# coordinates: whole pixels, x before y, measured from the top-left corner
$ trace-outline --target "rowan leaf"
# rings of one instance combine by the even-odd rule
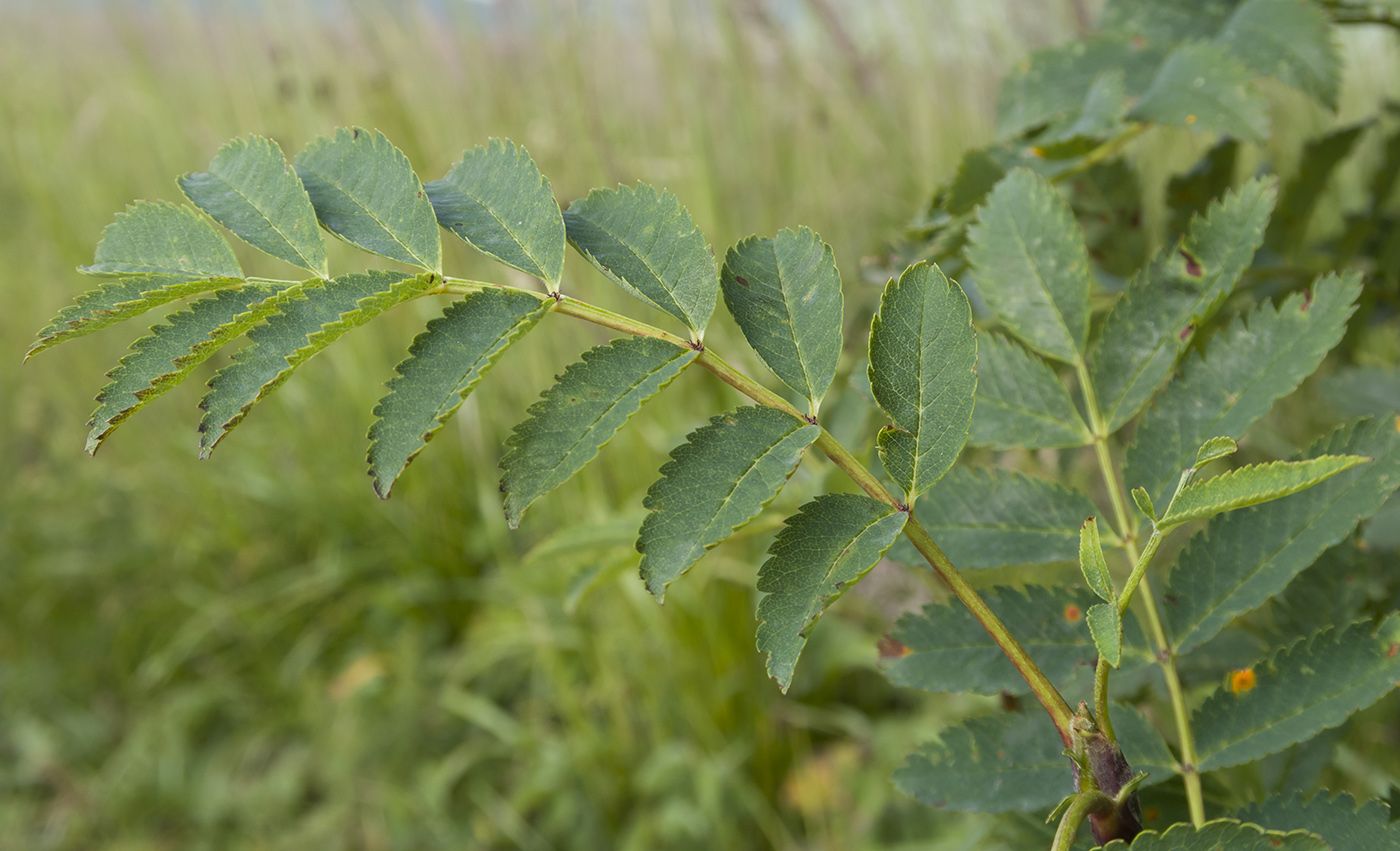
[[[1182,469],[1190,465],[1195,448],[1212,435],[1238,439],[1281,398],[1293,392],[1341,339],[1361,291],[1361,276],[1353,271],[1340,278],[1330,274],[1316,281],[1309,296],[1299,293],[1288,297],[1279,308],[1266,301],[1244,318],[1237,318],[1207,346],[1203,355],[1192,355],[1185,363],[1180,380],[1170,383],[1137,425],[1134,443],[1127,449],[1124,479],[1131,485],[1144,487],[1162,511]]]
[[[259,136],[233,139],[223,146],[210,164],[208,172],[183,175],[177,180],[186,197],[214,219],[254,247],[323,278],[329,277],[326,248],[318,231],[316,214],[303,183],[288,165],[281,149],[275,141]]]
[[[554,305],[553,299],[542,299],[524,291],[488,288],[471,294],[451,304],[412,341],[407,358],[396,367],[396,376],[387,383],[388,390],[373,410],[376,418],[368,433],[370,443],[367,459],[376,494],[386,499],[404,469],[453,416],[484,375],[493,367],[507,348],[531,330]]]
[[[614,190],[593,189],[586,198],[573,202],[563,214],[568,241],[601,272],[632,295],[676,317],[691,330],[696,340],[701,339],[714,307],[719,289],[715,260],[703,236],[679,201],[668,191],[659,192],[644,183],[635,187],[621,186]]]
[[[826,494],[803,506],[799,513],[789,518],[769,549],[769,558],[758,571],[757,590],[767,594],[758,605],[757,649],[768,655],[767,670],[785,692],[791,683],[794,668],[810,631],[827,608],[872,569],[902,530],[908,515],[872,498],[857,494]]]
[[[896,280],[891,280],[882,295],[880,312],[872,321],[869,375],[874,396],[896,427],[912,434],[914,443],[907,500],[910,504],[949,470],[966,442],[975,393],[977,348],[969,304],[960,287],[946,278],[937,267],[921,263],[910,267]]]
[[[1026,169],[1016,169],[998,184],[978,211],[978,222],[969,230],[968,260],[976,271],[978,291],[1011,334],[1042,355],[1070,363],[1081,361],[1087,340],[1091,276],[1084,239],[1069,206],[1049,182]]]
[[[1344,722],[1352,713],[1375,702],[1395,688],[1400,674],[1400,613],[1393,613],[1376,628],[1370,620],[1331,628],[1299,641],[1254,666],[1255,687],[1236,693],[1226,688],[1216,692],[1193,714],[1192,729],[1196,731],[1198,764],[1203,772],[1256,760]]]
[[[1086,613],[1086,619],[1094,644],[1102,658],[1115,668],[1120,665],[1122,658],[1122,625],[1116,604],[1112,603],[1100,603],[1092,606]]]
[[[1204,481],[1191,484],[1182,489],[1158,525],[1164,529],[1224,512],[1263,503],[1293,494],[1311,487],[1338,473],[1370,459],[1354,455],[1326,455],[1320,457],[1294,462],[1275,462],[1241,467]]]
[[[1215,313],[1250,263],[1261,242],[1277,192],[1274,182],[1254,179],[1212,205],[1205,216],[1193,220],[1190,234],[1174,247],[1162,252],[1130,281],[1126,290],[1106,319],[1100,337],[1090,350],[1090,373],[1100,407],[1110,430],[1116,430],[1136,414],[1170,375],[1197,324]]]
[[[572,364],[529,410],[527,419],[516,425],[506,443],[507,450],[501,460],[501,490],[505,495],[505,514],[509,528],[517,528],[526,509],[540,497],[562,484],[589,463],[643,404],[667,386],[696,358],[699,352],[654,338],[630,337],[588,350],[579,362]]]
[[[242,278],[191,279],[184,275],[162,274],[145,274],[103,281],[99,286],[78,296],[73,303],[62,308],[39,333],[25,355],[26,359],[61,342],[85,335],[141,314],[171,301],[225,287],[242,285]]]
[[[132,275],[155,274],[173,275],[189,280],[200,278],[242,278],[243,274],[231,247],[209,223],[192,209],[162,201],[136,201],[105,228],[95,252],[93,264],[78,268],[81,273],[94,276],[124,278]]]
[[[356,128],[338,128],[334,135],[316,139],[295,157],[294,166],[322,226],[348,243],[384,257],[436,272],[441,272],[441,246],[434,209],[406,156],[380,132]]]
[[[1116,602],[1117,596],[1102,550],[1096,517],[1091,516],[1081,525],[1079,537],[1079,560],[1081,571],[1090,588],[1104,601],[1112,603]]]
[[[886,669],[885,676],[895,684],[934,692],[991,694],[1029,694],[1028,685],[985,629],[961,602],[951,600],[924,606],[921,611],[902,614],[891,636],[908,649]],[[1091,667],[1098,652],[1084,624],[1084,615],[1096,598],[1085,590],[1032,585],[1019,589],[997,586],[980,592],[990,609],[1005,623],[1014,624],[1018,641],[1052,682],[1065,683],[1078,669]],[[1141,628],[1130,612],[1125,630],[1129,645],[1124,663],[1134,667],[1150,662]]]
[[[1400,368],[1392,366],[1348,366],[1339,369],[1330,375],[1321,388],[1327,403],[1343,416],[1383,416],[1400,411]]]
[[[805,449],[818,438],[821,429],[774,408],[750,406],[712,417],[709,424],[689,434],[686,442],[672,451],[670,460],[661,469],[661,477],[650,487],[643,505],[651,511],[641,527],[636,549],[642,554],[640,572],[648,590],[663,602],[666,586],[690,568],[703,554],[757,515],[776,495],[796,467]]]
[[[1257,607],[1279,592],[1320,554],[1349,535],[1359,521],[1371,516],[1400,484],[1400,436],[1391,417],[1353,422],[1320,439],[1305,451],[1303,455],[1352,454],[1370,457],[1374,461],[1344,472],[1310,489],[1271,503],[1232,512],[1212,519],[1203,531],[1193,537],[1175,561],[1167,583],[1165,615],[1178,652],[1183,654],[1213,637],[1235,617]]]
[[[1268,102],[1252,83],[1254,75],[1246,64],[1219,45],[1206,42],[1191,42],[1177,47],[1168,54],[1152,81],[1129,115],[1130,119],[1218,132],[1249,141],[1262,142],[1269,133]]]
[[[539,278],[557,292],[562,273],[566,243],[563,220],[549,184],[526,151],[509,140],[491,139],[489,144],[466,151],[444,178],[423,185],[440,224],[475,248],[502,263]]]
[[[1230,54],[1258,73],[1272,77],[1309,95],[1336,111],[1341,81],[1341,58],[1333,38],[1331,23],[1326,13],[1318,4],[1293,0],[1246,0],[1235,9],[1214,40]]]
[[[1011,470],[957,466],[914,507],[914,513],[955,565],[962,569],[1076,560],[1079,552],[1079,528],[1087,517],[1098,513],[1093,503],[1081,492]],[[924,565],[923,557],[906,541],[899,541],[889,554],[892,559],[911,565]]]
[[[354,327],[361,326],[389,308],[422,293],[439,280],[433,275],[412,276],[399,272],[375,271],[341,276],[331,280],[311,280],[279,302],[275,313],[248,334],[249,343],[235,354],[230,364],[219,370],[209,382],[209,389],[199,404],[204,413],[199,425],[201,457],[207,457],[221,440],[244,419],[252,406],[282,385],[300,365]]]
[[[1303,792],[1295,790],[1288,794],[1274,796],[1262,802],[1250,804],[1237,812],[1235,817],[1275,830],[1306,830],[1321,837],[1334,849],[1346,849],[1350,851],[1391,851],[1400,845],[1400,823],[1391,821],[1391,811],[1385,803],[1377,800],[1365,801],[1359,805],[1351,795],[1342,793],[1330,797],[1325,791],[1316,793],[1305,802]]]
[[[814,414],[833,379],[841,349],[843,302],[840,277],[831,248],[808,228],[781,231],[772,239],[749,238],[728,250],[720,279],[725,303],[751,346],[785,384],[808,399]]]
[[[976,401],[971,422],[969,441],[971,445],[1002,449],[1082,446],[1092,442],[1092,436],[1077,410],[1066,388],[1048,365],[1016,343],[994,334],[979,333]]]
[[[1044,712],[1034,711],[973,718],[942,731],[940,742],[927,744],[906,759],[893,778],[897,787],[925,804],[953,810],[997,813],[1050,808],[1073,790],[1069,767],[1057,729]]]
[[[1066,45],[1036,51],[1004,80],[1000,89],[997,108],[997,130],[999,139],[1013,137],[1059,118],[1082,112],[1094,86],[1106,72],[1120,71],[1126,75],[1124,83],[1129,93],[1140,93],[1161,57],[1157,50],[1147,50],[1130,39],[1114,33],[1104,33]]]
[[[287,284],[258,283],[220,290],[212,296],[195,302],[187,309],[168,315],[163,323],[151,327],[151,334],[134,342],[129,352],[108,375],[111,380],[97,396],[98,406],[91,417],[86,449],[92,455],[113,430],[138,410],[184,380],[196,366],[271,312]]]
[[[1256,825],[1222,819],[1206,823],[1198,828],[1187,822],[1176,823],[1165,832],[1147,831],[1139,834],[1131,843],[1133,851],[1242,851],[1331,851],[1331,846],[1310,833],[1302,831],[1286,833],[1266,830]],[[1115,840],[1102,847],[1103,851],[1123,851],[1129,847],[1123,840]]]

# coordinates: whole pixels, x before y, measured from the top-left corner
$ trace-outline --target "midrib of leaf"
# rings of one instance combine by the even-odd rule
[[[721,507],[712,521],[706,526],[705,533],[707,537],[717,528],[715,524],[719,522],[721,531],[725,531],[720,516],[731,503],[739,486],[762,461],[771,455],[786,443],[801,427],[785,435],[772,445],[752,462],[732,484],[721,502]],[[731,526],[730,530],[738,527]]]
[[[642,264],[682,312],[692,321],[690,311],[679,303],[674,292],[666,285],[665,278],[652,265],[644,255],[639,254],[630,241],[625,240],[609,231],[605,230],[593,222],[586,219],[592,225],[609,236]],[[666,309],[658,304],[649,296],[644,293],[628,281],[627,288],[638,293],[648,302],[660,309]],[[589,249],[589,254],[597,255]],[[622,280],[619,275],[618,280]]]
[[[426,261],[401,240],[396,232],[387,225],[371,210],[354,196],[342,188],[340,184],[328,177],[323,173],[305,165],[299,165],[298,168],[304,168],[314,174],[323,181],[326,185],[350,200],[370,218],[397,244],[410,256],[414,257],[423,268],[430,269],[438,268]]]
[[[631,395],[639,387],[647,382],[662,368],[673,362],[668,359],[659,368],[649,371],[627,387],[626,391],[611,405],[600,412],[598,416],[589,422],[587,429],[572,443],[564,454],[565,459],[571,457],[576,449],[585,442],[585,438],[591,435],[595,427],[617,407],[617,403]]]
[[[511,227],[507,221],[499,216],[491,206],[485,203],[476,195],[461,189],[454,184],[452,187],[474,202],[497,222],[505,232],[509,234],[522,251],[541,272],[547,274],[545,265],[539,257],[537,257],[520,233]]]
[[[294,251],[305,263],[307,269],[315,269],[320,268],[312,259],[307,257],[297,245],[288,237],[284,231],[265,210],[262,206],[236,186],[221,173],[217,173],[220,180],[259,213],[267,223],[278,235],[288,247]],[[379,223],[377,218],[375,223]]]

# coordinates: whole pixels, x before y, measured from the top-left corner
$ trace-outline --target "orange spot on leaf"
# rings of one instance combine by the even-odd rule
[[[1230,689],[1233,693],[1238,695],[1253,689],[1257,683],[1257,679],[1252,669],[1247,668],[1238,670],[1232,671],[1230,675],[1229,685]]]
[[[1398,652],[1400,652],[1400,644],[1395,643],[1391,643],[1387,650],[1387,658],[1395,658]]]
[[[1064,612],[1064,618],[1070,622],[1077,622],[1081,619],[1082,615],[1081,611],[1078,606],[1071,604],[1065,607]]]

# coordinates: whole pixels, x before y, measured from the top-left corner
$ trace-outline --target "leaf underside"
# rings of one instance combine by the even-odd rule
[[[138,201],[128,206],[104,231],[96,250],[93,265],[78,268],[84,274],[102,277],[122,277],[145,274],[164,274],[181,276],[187,279],[206,278],[242,278],[243,274],[230,246],[210,224],[192,209],[163,202]]]
[[[648,590],[662,602],[666,587],[694,564],[703,554],[757,515],[777,494],[799,462],[804,450],[817,439],[821,429],[771,407],[747,406],[711,418],[709,424],[691,433],[684,444],[671,451],[671,460],[661,467],[661,477],[650,488],[643,504],[650,512],[640,530],[636,548],[642,555],[640,572]]]
[[[1224,819],[1205,823],[1200,829],[1187,822],[1176,823],[1164,833],[1146,831],[1138,835],[1132,842],[1133,851],[1241,851],[1331,851],[1331,846],[1309,833],[1300,831],[1285,833],[1265,830],[1258,826]],[[1103,846],[1103,851],[1123,851],[1129,846],[1120,839]]]
[[[1081,572],[1090,588],[1104,601],[1113,603],[1117,599],[1112,579],[1103,554],[1096,518],[1091,516],[1081,526],[1079,540],[1079,560]]]
[[[528,505],[569,479],[591,461],[641,406],[667,386],[699,353],[655,338],[631,337],[592,349],[567,369],[529,410],[527,419],[516,425],[506,442],[507,450],[499,463],[502,468],[501,490],[505,495],[505,514],[510,528],[517,528]]]
[[[75,302],[62,308],[39,333],[26,354],[26,359],[59,343],[85,335],[141,314],[166,303],[221,288],[241,285],[243,280],[235,278],[191,279],[184,275],[158,274],[132,276],[103,281],[99,286],[76,297]]]
[[[509,346],[528,332],[555,304],[522,291],[490,288],[469,295],[450,305],[413,340],[407,358],[396,367],[397,375],[387,383],[388,390],[374,409],[375,421],[369,431],[368,465],[376,493],[386,499],[399,475],[462,405],[468,395]]]
[[[996,335],[979,332],[976,400],[970,427],[969,444],[1000,449],[1078,447],[1092,442],[1092,436],[1075,407],[1067,389],[1047,364],[1016,343]]]
[[[1244,807],[1235,814],[1237,818],[1275,830],[1306,830],[1323,838],[1332,848],[1350,851],[1391,851],[1400,846],[1400,822],[1391,822],[1391,810],[1383,802],[1372,800],[1359,805],[1351,795],[1344,793],[1332,796],[1320,791],[1305,802],[1302,791],[1295,791]]]
[[[794,668],[809,633],[826,608],[873,568],[904,527],[908,515],[870,497],[856,494],[826,494],[803,506],[788,522],[769,549],[770,557],[760,569],[756,589],[767,594],[758,606],[757,648],[768,655],[767,669],[785,693],[791,683]]]

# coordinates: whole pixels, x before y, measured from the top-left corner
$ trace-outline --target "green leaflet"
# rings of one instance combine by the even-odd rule
[[[1125,86],[1129,93],[1140,93],[1160,59],[1160,52],[1154,49],[1145,50],[1120,34],[1104,33],[1067,45],[1036,51],[1004,80],[999,92],[997,123],[998,138],[1004,139],[1015,136],[1061,117],[1081,112],[1094,86],[1105,72],[1120,70],[1126,72]]]
[[[169,315],[164,323],[152,327],[150,335],[139,339],[131,345],[130,351],[108,375],[112,379],[97,396],[98,406],[88,424],[91,428],[87,440],[86,450],[92,455],[113,430],[138,410],[186,378],[193,369],[225,344],[238,336],[272,310],[285,284],[249,284],[242,287],[221,290],[212,296],[193,303],[189,309]]]
[[[997,185],[978,212],[978,221],[969,231],[968,260],[976,271],[977,289],[1011,334],[1042,355],[1070,363],[1081,362],[1087,338],[1091,276],[1084,239],[1069,206],[1049,182],[1026,169],[1016,169]]]
[[[1381,801],[1367,801],[1359,806],[1351,795],[1342,793],[1330,798],[1325,792],[1319,792],[1306,802],[1302,792],[1294,791],[1289,794],[1276,796],[1244,807],[1235,814],[1237,818],[1275,830],[1306,830],[1321,837],[1334,849],[1346,849],[1350,851],[1391,851],[1400,846],[1400,823],[1390,822],[1391,810]]]
[[[1092,436],[1075,407],[1068,391],[1049,366],[1016,343],[996,335],[979,332],[976,401],[971,422],[969,444],[1000,449],[1084,446],[1092,442]]]
[[[840,276],[832,250],[813,231],[802,227],[798,231],[782,230],[772,239],[750,237],[728,250],[720,276],[724,302],[752,347],[783,382],[809,400],[814,415],[834,377],[841,349],[843,301]]]
[[[1268,101],[1252,85],[1253,73],[1243,62],[1220,46],[1205,42],[1191,42],[1175,48],[1162,64],[1153,80],[1128,116],[1133,119],[1202,130],[1222,132],[1248,141],[1263,141],[1269,133]]]
[[[1276,195],[1276,186],[1271,180],[1252,180],[1212,205],[1205,216],[1193,220],[1190,234],[1177,246],[1162,252],[1134,277],[1104,323],[1101,335],[1090,351],[1091,377],[1101,410],[1111,432],[1119,428],[1139,410],[1170,375],[1178,357],[1184,350],[1196,324],[1214,314],[1250,263],[1262,239]]]
[[[884,426],[877,432],[876,443],[878,456],[886,473],[903,491],[906,503],[912,503],[913,499],[914,478],[917,470],[916,456],[917,446],[916,438],[910,433],[891,426]]]
[[[435,272],[441,272],[441,249],[436,216],[419,180],[405,156],[382,133],[358,128],[338,128],[335,135],[315,140],[296,156],[294,165],[323,227],[343,240],[375,254]]]
[[[1137,425],[1134,442],[1127,450],[1124,477],[1128,484],[1146,488],[1159,510],[1164,510],[1182,469],[1192,464],[1192,454],[1200,443],[1212,436],[1242,437],[1247,428],[1268,412],[1276,400],[1294,391],[1341,339],[1362,287],[1359,273],[1348,273],[1343,279],[1329,274],[1313,284],[1311,299],[1301,293],[1290,296],[1278,309],[1268,302],[1259,305],[1246,319],[1236,318],[1201,355],[1188,357],[1179,380],[1169,384]]]
[[[39,333],[25,355],[26,359],[61,342],[85,335],[141,314],[162,304],[215,289],[243,284],[242,278],[190,279],[186,275],[146,274],[104,281],[96,288],[79,295],[73,303],[62,308]]]
[[[769,549],[770,558],[760,568],[756,589],[767,594],[758,606],[757,649],[768,654],[767,670],[785,692],[791,684],[793,670],[809,633],[826,608],[872,569],[903,528],[908,515],[870,497],[856,494],[826,494],[803,506],[786,524]]]
[[[1266,244],[1282,253],[1292,253],[1305,244],[1308,228],[1319,201],[1326,190],[1337,167],[1351,152],[1362,135],[1374,122],[1364,122],[1335,130],[1308,142],[1304,147],[1297,172],[1283,188],[1278,206],[1266,235]]]
[[[1029,693],[1029,687],[984,628],[964,605],[955,600],[923,606],[922,612],[901,614],[892,636],[909,650],[889,666],[885,676],[895,684],[935,692],[971,692],[988,695]],[[995,587],[981,592],[988,606],[1004,623],[1013,624],[1017,639],[1054,684],[1061,684],[1070,679],[1078,668],[1091,666],[1098,653],[1083,621],[1083,614],[1096,600],[1092,594],[1082,589],[1073,590],[1033,585],[1023,588]],[[1129,613],[1126,634],[1130,644],[1126,659],[1133,668],[1149,662],[1145,640],[1134,616]]]
[[[1216,43],[1258,73],[1273,77],[1304,92],[1336,111],[1341,81],[1341,59],[1332,35],[1329,17],[1318,4],[1293,0],[1247,0],[1236,9],[1215,38]]]
[[[1127,704],[1114,703],[1109,705],[1109,712],[1115,734],[1126,758],[1135,771],[1149,775],[1142,785],[1147,786],[1173,779],[1176,774],[1176,761],[1163,737],[1152,725],[1142,712]]]
[[[915,437],[906,499],[911,505],[918,495],[936,483],[952,465],[966,442],[976,385],[976,339],[968,303],[960,287],[947,279],[937,267],[921,263],[909,267],[897,281],[891,280],[882,294],[880,313],[872,321],[869,374],[873,395],[897,427]]]
[[[955,565],[962,569],[1058,561],[1075,561],[1079,544],[1078,530],[1085,518],[1098,513],[1093,503],[1080,492],[1043,480],[1005,469],[957,466],[915,506],[914,513]],[[898,542],[889,557],[906,564],[923,565],[925,560],[906,540]]]
[[[1079,540],[1079,560],[1081,571],[1088,585],[1102,600],[1112,603],[1116,602],[1117,596],[1102,550],[1096,518],[1091,516],[1081,526]]]
[[[505,496],[505,514],[509,528],[517,528],[526,509],[539,497],[559,486],[592,460],[642,404],[663,390],[699,353],[655,338],[631,337],[589,350],[560,376],[555,385],[542,394],[544,400],[531,405],[527,419],[516,425],[506,442],[507,450],[499,463],[504,471],[500,487]]]
[[[282,151],[275,141],[254,135],[244,139],[234,139],[223,146],[210,164],[208,172],[183,175],[177,180],[186,197],[225,227],[256,248],[323,278],[329,277],[326,249],[318,230],[316,214],[302,182],[287,164]]]
[[[1170,3],[1163,3],[1158,0],[1109,0],[1103,10],[1099,23],[1100,28],[1140,38],[1146,42],[1171,44],[1210,37],[1216,33],[1228,18],[1231,8],[1230,0],[1176,0]]]
[[[84,274],[102,277],[123,277],[146,274],[165,274],[179,276],[187,280],[198,278],[242,278],[243,274],[230,246],[209,223],[192,209],[163,202],[136,201],[105,228],[96,250],[93,265],[78,268]]]
[[[1198,450],[1193,466],[1197,471],[1214,461],[1227,457],[1238,451],[1238,444],[1232,438],[1221,436],[1215,436],[1204,441]]]
[[[443,179],[424,184],[439,224],[492,258],[544,281],[553,292],[558,289],[564,263],[565,233],[563,221],[549,183],[523,147],[518,148],[509,140],[491,139],[488,146],[479,146],[463,153],[462,159],[452,167]]]
[[[1290,495],[1309,488],[1334,475],[1370,459],[1354,455],[1332,455],[1294,462],[1275,462],[1237,468],[1205,481],[1194,483],[1182,489],[1158,525],[1164,529],[1224,512],[1259,504]]]
[[[1146,831],[1138,835],[1131,844],[1132,851],[1259,851],[1331,851],[1331,846],[1308,833],[1300,831],[1285,833],[1266,831],[1258,826],[1224,819],[1208,822],[1198,829],[1188,822],[1176,823],[1164,833]],[[1102,847],[1104,851],[1122,851],[1130,846],[1121,840],[1116,840]]]
[[[451,304],[412,341],[407,358],[396,367],[397,375],[387,383],[388,390],[374,409],[375,420],[368,433],[370,443],[367,459],[376,494],[385,499],[403,470],[463,404],[464,400],[510,345],[522,337],[555,305],[553,300],[518,290],[487,288]]]
[[[719,288],[715,260],[702,235],[683,206],[669,191],[658,192],[649,185],[639,183],[636,187],[620,186],[616,190],[593,189],[586,198],[573,202],[563,214],[568,241],[599,270],[632,295],[676,317],[692,331],[694,339],[700,340],[713,311]]]
[[[1303,455],[1354,454],[1374,458],[1372,462],[1340,474],[1312,488],[1275,502],[1234,512],[1211,519],[1204,531],[1191,539],[1174,564],[1167,583],[1165,617],[1179,653],[1184,653],[1213,637],[1235,617],[1257,607],[1276,594],[1324,551],[1348,535],[1360,520],[1370,516],[1400,484],[1400,437],[1392,417],[1354,422],[1315,442]]]
[[[1341,368],[1328,377],[1322,388],[1325,400],[1344,416],[1383,416],[1400,411],[1400,367],[1350,366]]]
[[[1077,145],[1083,142],[1095,143],[1099,140],[1116,135],[1124,130],[1123,122],[1128,104],[1124,69],[1116,68],[1102,72],[1095,78],[1085,94],[1082,109],[1074,119],[1037,138],[1038,146],[1056,146],[1044,152],[1051,156],[1062,150],[1078,152]]]
[[[1122,657],[1122,626],[1116,603],[1100,603],[1090,607],[1086,614],[1086,619],[1094,644],[1102,658],[1115,668],[1119,667]]]
[[[410,276],[399,272],[373,271],[361,274],[349,274],[329,281],[311,280],[279,302],[276,313],[248,333],[249,343],[234,355],[231,363],[215,374],[199,406],[205,412],[200,424],[201,457],[208,457],[218,443],[243,420],[253,405],[282,385],[296,368],[349,330],[371,320],[394,305],[418,295],[438,280],[434,275]]]
[[[1047,809],[1073,791],[1069,766],[1057,730],[1046,714],[1037,710],[970,719],[941,732],[941,742],[928,744],[909,757],[893,776],[896,786],[925,804],[955,810],[993,813]]]
[[[1237,695],[1224,689],[1211,696],[1193,715],[1192,728],[1196,731],[1199,766],[1202,772],[1232,766],[1263,757],[1339,724],[1356,711],[1372,704],[1395,688],[1400,672],[1400,613],[1393,613],[1376,629],[1369,620],[1342,627],[1331,628],[1296,643],[1253,667],[1258,685]]]
[[[712,417],[707,425],[689,434],[686,443],[671,451],[671,460],[661,468],[661,477],[650,487],[643,505],[651,511],[641,526],[636,548],[642,555],[640,572],[648,590],[662,602],[667,587],[705,553],[759,513],[776,495],[798,464],[804,450],[818,437],[821,429],[773,408],[750,406]]]
[[[1283,593],[1274,597],[1270,606],[1271,634],[1276,645],[1282,646],[1301,636],[1310,635],[1328,626],[1349,623],[1360,618],[1367,603],[1370,572],[1364,556],[1354,540],[1349,539],[1325,552],[1310,566],[1289,583]]]

